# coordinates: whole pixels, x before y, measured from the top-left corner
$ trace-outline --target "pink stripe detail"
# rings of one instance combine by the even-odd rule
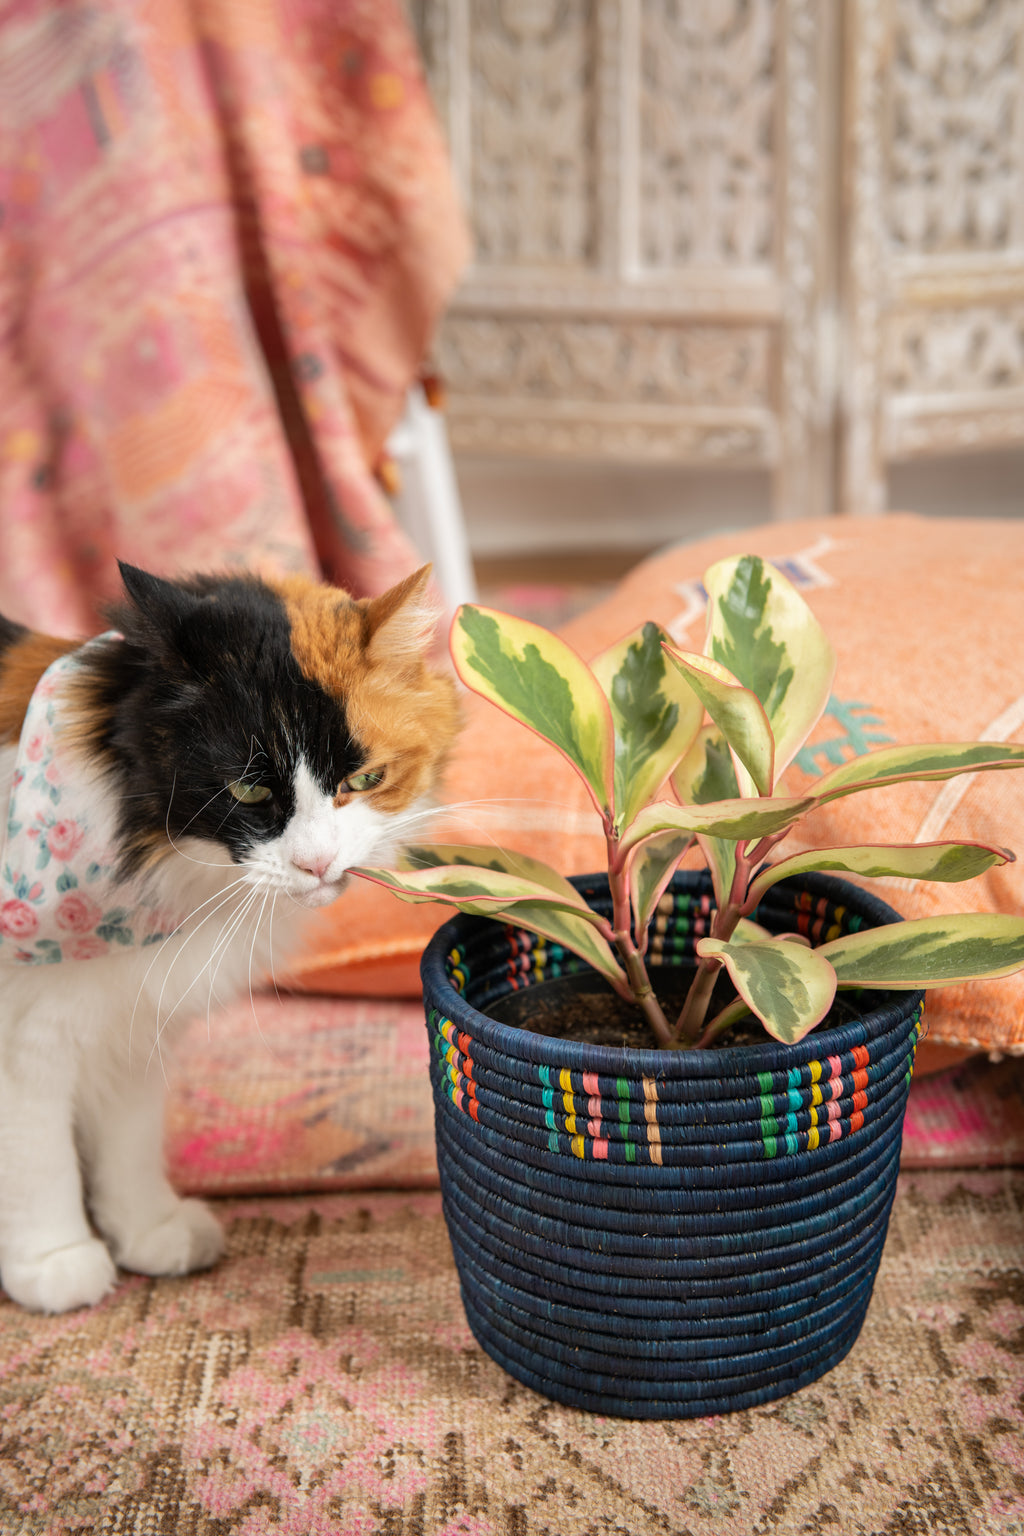
[[[599,1124],[601,1119],[602,1103],[600,1097],[591,1097],[588,1102],[588,1111],[592,1118]]]
[[[593,1156],[597,1159],[607,1160],[608,1154],[608,1141],[603,1139],[595,1139],[593,1142]]]
[[[601,1118],[593,1118],[588,1121],[588,1132],[595,1141],[600,1138],[601,1128]]]
[[[839,1104],[834,1100],[826,1105],[826,1109],[829,1122],[834,1122],[839,1120],[840,1116],[840,1111]]]
[[[841,1076],[841,1059],[837,1056],[829,1056],[828,1061],[830,1072],[830,1078],[835,1079]]]
[[[584,1073],[582,1079],[584,1092],[592,1099],[599,1096],[599,1082],[598,1075],[593,1073]]]
[[[830,1142],[835,1141],[841,1138],[842,1132],[841,1122],[838,1119],[831,1122],[829,1127],[830,1133],[829,1138]]]

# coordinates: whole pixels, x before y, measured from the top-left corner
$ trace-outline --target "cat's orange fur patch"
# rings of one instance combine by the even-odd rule
[[[282,598],[291,626],[291,649],[303,673],[343,705],[354,744],[359,748],[363,770],[384,770],[380,786],[365,792],[382,811],[398,812],[431,788],[458,732],[459,712],[453,679],[430,665],[427,659],[437,612],[426,594],[430,571],[428,566],[379,597],[361,600],[298,575],[267,582]],[[339,787],[338,804],[346,797]]]
[[[11,645],[0,658],[0,742],[14,741],[18,739],[33,692],[42,675],[53,662],[76,648],[80,642],[33,632]]]

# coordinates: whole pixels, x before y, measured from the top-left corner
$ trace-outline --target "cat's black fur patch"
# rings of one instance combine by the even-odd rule
[[[28,630],[23,626],[12,621],[0,614],[0,657],[28,634]]]
[[[303,674],[292,653],[290,624],[281,598],[255,577],[204,576],[171,583],[122,565],[129,602],[114,607],[107,617],[124,638],[104,646],[90,661],[90,709],[96,721],[94,743],[120,787],[126,875],[143,862],[156,834],[202,837],[222,844],[237,860],[259,842],[278,837],[294,810],[293,776],[300,756],[323,791],[333,794],[343,779],[363,766],[361,748],[351,737],[343,706]],[[240,804],[226,788],[235,779],[271,787],[274,797],[260,804]]]

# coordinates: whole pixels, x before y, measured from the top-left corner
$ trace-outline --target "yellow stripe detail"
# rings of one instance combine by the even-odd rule
[[[819,1134],[816,1127],[812,1127],[808,1133],[808,1148],[812,1150],[816,1149],[819,1144]]]
[[[822,1102],[822,1093],[816,1082],[812,1085],[811,1099],[812,1105],[815,1106]]]
[[[584,1149],[585,1145],[583,1136],[577,1135],[571,1139],[571,1148],[573,1153],[580,1159],[584,1159],[585,1155]]]
[[[810,1073],[812,1084],[816,1084],[819,1080],[821,1076],[822,1070],[821,1062],[817,1060],[813,1060],[809,1065]]]
[[[649,1151],[652,1163],[662,1166],[662,1159],[660,1128],[657,1121],[657,1107],[658,1099],[656,1080],[644,1077],[643,1082],[645,1102],[645,1119],[647,1123]]]

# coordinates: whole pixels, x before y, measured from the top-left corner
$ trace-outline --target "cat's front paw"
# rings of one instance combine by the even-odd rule
[[[153,1276],[173,1276],[211,1267],[224,1254],[225,1242],[221,1227],[206,1206],[197,1199],[181,1200],[169,1217],[151,1228],[117,1244],[116,1251],[119,1262],[126,1269]]]
[[[38,1258],[5,1261],[0,1272],[3,1289],[11,1299],[32,1312],[60,1313],[95,1304],[111,1291],[116,1281],[116,1268],[105,1245],[95,1238],[55,1250]]]

